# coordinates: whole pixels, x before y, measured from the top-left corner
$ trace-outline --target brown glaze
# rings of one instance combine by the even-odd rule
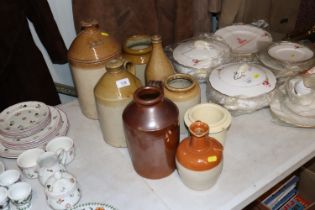
[[[144,177],[152,179],[157,179],[165,177],[171,174],[175,169],[175,155],[179,140],[179,133],[178,110],[175,104],[168,99],[164,97],[162,90],[159,87],[144,87],[138,88],[134,95],[134,100],[125,109],[123,113],[123,118],[125,135],[129,152],[134,168],[138,174]]]
[[[133,35],[126,40],[123,46],[123,57],[130,61],[134,64],[147,64],[149,60],[151,54],[152,48],[151,40],[150,36],[144,35]]]
[[[220,164],[223,158],[223,145],[213,138],[208,136],[209,128],[207,124],[200,121],[195,121],[197,122],[192,123],[189,129],[191,136],[186,138],[182,141],[177,149],[176,157],[179,162],[185,167],[189,169],[197,171],[201,171],[208,170],[215,167]]]
[[[161,36],[157,35],[155,35],[151,37],[151,39],[153,48],[151,56],[145,70],[145,76],[146,82],[150,81],[151,80],[157,80],[164,81],[164,79],[168,76],[175,73],[173,66],[169,60],[164,52],[162,45],[162,40]]]
[[[110,58],[117,57],[121,52],[121,48],[116,40],[109,35],[100,31],[98,27],[98,23],[93,20],[89,22],[82,22],[81,25],[83,30],[79,33],[72,43],[69,49],[68,54],[68,58],[71,63],[82,63],[86,64],[91,63],[100,63],[109,60]]]

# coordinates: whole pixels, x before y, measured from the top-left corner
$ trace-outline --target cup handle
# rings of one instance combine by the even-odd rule
[[[56,153],[58,157],[59,162],[63,165],[65,165],[67,160],[66,150],[65,152],[65,150],[60,148],[60,149],[57,150]]]
[[[132,62],[125,60],[123,65],[126,70],[127,68],[127,72],[128,71],[132,74],[136,76],[136,70],[135,66]]]

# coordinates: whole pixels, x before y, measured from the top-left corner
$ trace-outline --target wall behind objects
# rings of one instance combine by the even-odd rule
[[[53,15],[67,48],[68,50],[76,34],[73,21],[72,8],[72,1],[70,0],[57,1],[53,0],[48,0]],[[45,60],[55,83],[59,83],[68,86],[72,87],[74,86],[69,65],[68,63],[61,65],[57,64],[53,64],[46,51],[46,50],[39,39],[33,26],[31,22],[29,22],[34,41],[42,53]],[[70,96],[63,94],[59,94],[62,103],[66,103],[75,99],[75,97]]]

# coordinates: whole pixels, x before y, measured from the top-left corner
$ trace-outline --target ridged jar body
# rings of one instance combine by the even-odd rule
[[[200,121],[196,121],[198,122],[193,123],[189,128],[191,135],[183,140],[180,144],[177,149],[176,158],[176,163],[178,172],[184,184],[190,188],[196,190],[205,190],[213,186],[216,182],[218,178],[221,173],[223,166],[223,147],[221,143],[214,139],[208,136],[209,129],[208,125]]]
[[[140,80],[143,86],[144,84],[145,86],[145,69],[148,62],[150,58],[152,49],[151,39],[150,36],[144,35],[134,35],[132,36],[127,38],[127,39],[124,44],[123,49],[123,57],[127,60],[131,62],[135,65],[135,74]]]
[[[167,78],[164,82],[164,91],[165,97],[166,97],[173,101],[177,106],[179,110],[180,133],[182,134],[187,133],[187,130],[184,121],[184,117],[185,113],[188,109],[201,102],[201,97],[199,83],[195,81],[195,80],[192,76],[185,74],[174,74],[167,77]]]
[[[156,81],[163,81],[170,75],[175,73],[173,66],[167,57],[163,49],[161,36],[157,35],[151,36],[152,46],[153,47],[150,59],[146,67],[145,72],[145,77],[146,83],[151,80]]]
[[[97,84],[94,91],[96,102],[98,114],[99,121],[104,140],[109,144],[115,147],[127,147],[123,129],[122,116],[123,111],[128,104],[132,101],[133,95],[136,89],[141,86],[141,81],[123,67],[123,62],[118,59],[114,59],[106,63],[107,71],[102,77]]]
[[[100,31],[96,22],[90,22],[88,23],[82,23],[82,27],[84,28],[73,41],[68,52],[68,59],[71,67],[73,79],[75,84],[76,89],[81,110],[84,115],[89,118],[93,119],[97,119],[97,113],[93,91],[96,84],[101,77],[106,71],[105,67],[105,63],[112,58],[120,56],[121,53],[119,44],[111,37],[107,34]]]
[[[178,110],[175,104],[171,101],[163,96],[163,92],[161,89],[154,87],[142,87],[137,90],[134,95],[134,100],[125,108],[123,115],[124,128],[128,149],[134,168],[138,174],[146,178],[157,179],[165,177],[171,174],[175,169],[175,155],[179,140],[179,133]]]

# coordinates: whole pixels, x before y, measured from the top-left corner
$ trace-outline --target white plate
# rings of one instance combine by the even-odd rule
[[[83,203],[85,204],[80,204],[68,210],[117,210],[116,208],[108,204],[100,203]]]
[[[242,54],[250,54],[258,52],[261,49],[267,46],[272,42],[272,38],[270,34],[266,31],[257,27],[249,25],[231,25],[233,26],[228,26],[220,29],[215,32],[215,35],[221,36],[231,48],[233,53]]]
[[[23,138],[10,138],[3,136],[0,135],[0,140],[5,147],[10,148],[15,148],[20,145],[26,145],[24,144],[34,143],[40,141],[48,136],[56,130],[60,122],[61,118],[59,111],[56,108],[49,106],[51,117],[50,124],[49,124],[39,132],[31,136]]]
[[[5,167],[4,163],[0,160],[0,174],[5,171]]]
[[[313,51],[305,46],[296,43],[288,42],[281,42],[271,46],[268,50],[268,54],[273,58],[281,61],[288,62],[301,62],[306,61],[312,58],[313,58],[314,54]]]
[[[251,63],[231,63],[219,67],[213,70],[210,75],[209,80],[212,87],[218,91],[226,95],[231,96],[249,97],[253,97],[268,93],[274,89],[276,84],[276,79],[274,75],[271,71],[260,65]]]
[[[17,150],[9,149],[5,147],[0,143],[0,156],[6,158],[17,158],[20,154],[24,152],[24,150]]]
[[[35,132],[39,130],[44,127],[49,117],[49,109],[47,105],[41,102],[31,101],[29,102],[25,102],[19,103],[9,107],[0,113],[0,130],[2,134],[9,134],[14,135],[32,131]]]

